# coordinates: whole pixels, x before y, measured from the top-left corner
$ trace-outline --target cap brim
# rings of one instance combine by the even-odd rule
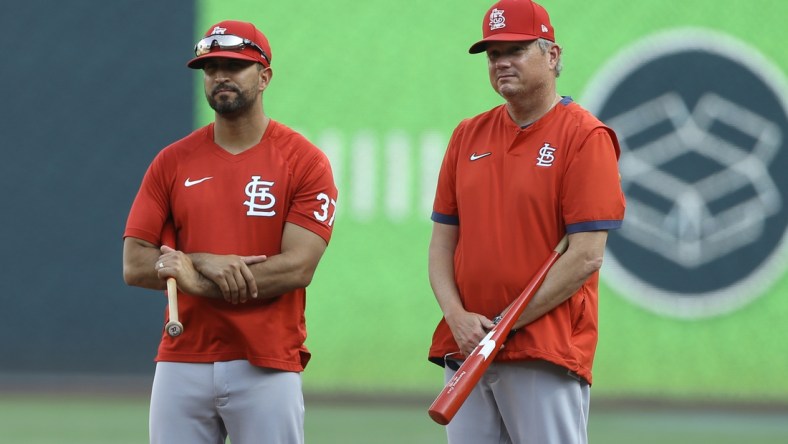
[[[470,47],[469,52],[471,54],[477,54],[485,51],[488,43],[498,41],[532,41],[541,37],[527,34],[511,33],[497,33],[477,42]]]
[[[216,51],[194,58],[187,63],[187,67],[194,69],[202,69],[205,62],[210,58],[226,58],[244,60],[257,63],[261,63],[259,59],[247,55],[241,52],[233,51]]]

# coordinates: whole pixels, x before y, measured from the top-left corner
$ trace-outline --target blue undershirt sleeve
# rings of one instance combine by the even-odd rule
[[[581,232],[608,230],[619,229],[622,225],[622,220],[599,220],[597,221],[591,221],[572,224],[566,226],[566,233],[571,234]]]
[[[435,212],[433,212],[431,216],[431,220],[438,223],[450,225],[459,225],[459,217],[455,215],[447,215]]]

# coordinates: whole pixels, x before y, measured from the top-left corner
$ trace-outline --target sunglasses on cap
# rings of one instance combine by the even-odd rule
[[[216,46],[223,50],[240,50],[247,46],[251,47],[260,52],[262,56],[270,66],[270,59],[264,50],[259,46],[250,40],[234,35],[211,35],[197,42],[194,49],[195,55],[198,57],[209,53]]]

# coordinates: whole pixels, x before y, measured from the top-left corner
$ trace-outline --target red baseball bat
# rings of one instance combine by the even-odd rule
[[[542,283],[548,271],[558,259],[567,249],[568,239],[565,235],[525,288],[505,313],[499,316],[499,320],[465,360],[431,405],[428,412],[431,418],[439,424],[446,425],[451,421],[474,387],[494,359],[515,323],[522,313]]]

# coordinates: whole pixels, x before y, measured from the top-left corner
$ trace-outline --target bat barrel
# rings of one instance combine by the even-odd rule
[[[466,399],[470,392],[478,381],[471,383],[465,384],[459,387],[454,386],[445,388],[441,394],[437,397],[430,407],[428,411],[429,416],[437,423],[443,425],[447,425],[455,415],[463,403],[455,401],[458,399],[462,400]],[[469,393],[464,393],[466,391]]]
[[[452,412],[452,414],[448,416],[436,408],[435,410],[431,407],[429,411],[428,410],[429,415],[433,421],[441,425],[446,425],[450,422],[449,416],[453,416],[457,412]]]
[[[500,347],[496,345],[502,336],[500,331],[496,331],[487,338],[486,344],[492,344],[493,348],[485,351],[490,356],[478,353],[485,347],[481,343],[463,363],[433,402],[428,411],[431,418],[438,424],[445,425],[449,423],[471,392],[493,360]]]

